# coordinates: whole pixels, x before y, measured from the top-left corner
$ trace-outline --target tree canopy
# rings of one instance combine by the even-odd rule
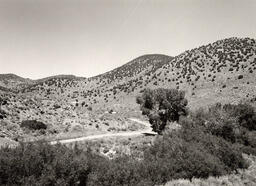
[[[174,89],[168,89],[160,88],[158,89],[153,89],[155,90],[147,89],[145,90],[141,96],[137,97],[137,103],[141,105],[142,114],[148,116],[150,124],[152,125],[153,131],[158,132],[160,135],[165,128],[168,122],[179,121],[180,116],[185,115],[187,115],[187,100],[185,97],[185,92]]]

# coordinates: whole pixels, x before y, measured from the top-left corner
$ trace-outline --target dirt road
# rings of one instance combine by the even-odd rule
[[[113,133],[101,134],[93,135],[82,137],[67,139],[60,140],[54,141],[52,141],[49,143],[53,145],[59,143],[63,144],[82,141],[88,140],[99,139],[109,137],[119,137],[130,136],[134,136],[148,134],[154,135],[157,133],[152,132],[152,129],[149,123],[145,121],[142,121],[138,119],[134,118],[129,118],[129,120],[142,124],[146,126],[146,129],[141,130],[137,131],[123,132]]]

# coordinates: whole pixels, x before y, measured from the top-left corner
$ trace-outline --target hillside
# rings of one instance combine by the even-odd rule
[[[141,56],[129,62],[124,65],[113,70],[97,76],[91,78],[92,80],[97,79],[99,79],[103,81],[107,80],[108,83],[118,80],[120,80],[128,78],[132,78],[140,74],[141,73],[146,71],[146,75],[154,72],[159,68],[166,64],[173,59],[172,58],[172,57],[164,55],[156,54],[149,54],[151,55],[147,55]]]
[[[185,91],[191,109],[195,109],[202,106],[207,106],[217,102],[227,103],[228,102],[237,103],[241,100],[246,99],[253,102],[256,102],[256,78],[255,74],[256,68],[256,40],[248,38],[228,38],[203,46],[185,52],[173,58],[169,56],[154,54],[141,56],[113,70],[97,76],[89,78],[84,78],[67,75],[55,76],[38,80],[32,82],[23,78],[15,78],[15,76],[10,76],[10,82],[7,78],[4,88],[15,88],[14,84],[18,85],[23,84],[22,88],[16,93],[1,91],[2,97],[7,100],[7,104],[1,107],[5,112],[6,118],[0,122],[5,122],[1,129],[3,136],[8,136],[12,138],[17,135],[24,135],[24,130],[19,127],[23,120],[34,119],[42,121],[49,126],[45,134],[25,132],[28,136],[41,135],[53,135],[75,131],[105,132],[123,130],[130,130],[134,127],[138,127],[127,121],[127,116],[135,116],[140,117],[139,107],[136,103],[135,98],[144,88],[157,88],[161,87],[170,88],[177,88]],[[13,126],[12,132],[7,128]],[[9,83],[13,81],[13,86]]]
[[[155,80],[150,82],[150,85],[156,87],[160,86],[165,87],[170,87],[185,90],[189,99],[191,105],[195,103],[199,106],[202,106],[213,103],[217,101],[226,102],[237,102],[240,100],[245,98],[255,100],[255,86],[256,54],[256,43],[254,39],[244,38],[246,39],[234,38],[229,38],[188,51],[187,51],[176,57],[169,63],[157,70],[152,76]]]
[[[32,83],[33,82],[32,80],[27,78],[23,78],[14,74],[0,74],[0,87],[3,87],[1,88],[7,90],[9,89],[16,90],[26,86]]]
[[[136,101],[134,97],[145,88],[156,88],[161,87],[181,89],[185,91],[191,107],[197,103],[198,107],[212,104],[217,101],[232,102],[237,102],[243,98],[255,100],[255,90],[256,50],[256,43],[254,39],[244,38],[230,38],[228,39],[220,40],[211,44],[187,51],[173,58],[165,58],[163,62],[153,70],[148,66],[142,73],[137,73],[130,78],[126,78],[127,71],[117,70],[117,69],[105,74],[98,76],[99,82],[92,77],[92,82],[98,86],[94,87],[89,86],[84,88],[87,102],[94,105],[98,103],[100,105],[109,103],[122,102],[126,104]],[[108,84],[103,81],[114,76],[111,74],[119,74],[119,77],[124,77],[124,81],[117,79],[112,85],[111,80]]]
[[[67,99],[71,102],[86,102],[86,105],[101,104],[109,101],[108,98],[112,96],[112,100],[116,98],[117,91],[127,93],[132,92],[127,88],[134,85],[139,86],[141,85],[140,79],[153,73],[159,68],[168,63],[172,60],[172,57],[157,54],[155,55],[145,55],[137,58],[126,64],[111,71],[88,79],[84,78],[80,78],[72,76],[55,77],[51,78],[46,78],[42,80],[38,80],[32,85],[28,86],[21,90],[21,92],[32,95],[36,94],[42,96],[40,97],[55,99],[61,95],[62,97]]]

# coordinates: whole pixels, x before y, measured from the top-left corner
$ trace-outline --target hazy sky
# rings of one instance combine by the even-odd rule
[[[256,0],[132,0],[0,0],[0,73],[13,73],[34,79],[57,74],[71,74],[88,77],[105,72],[123,64],[143,54],[158,53],[174,56],[179,54],[186,50],[221,39],[229,37],[247,37],[256,38]]]

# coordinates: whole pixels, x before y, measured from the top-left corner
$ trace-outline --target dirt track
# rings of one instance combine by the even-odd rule
[[[113,133],[101,134],[93,135],[82,137],[67,139],[60,140],[54,141],[52,141],[49,143],[53,145],[59,143],[63,144],[82,141],[88,140],[99,139],[107,137],[114,137],[135,136],[139,135],[150,134],[154,135],[157,133],[152,132],[152,129],[149,123],[145,121],[142,121],[138,119],[134,118],[129,118],[129,120],[142,124],[146,126],[146,129],[137,131],[123,132]]]

